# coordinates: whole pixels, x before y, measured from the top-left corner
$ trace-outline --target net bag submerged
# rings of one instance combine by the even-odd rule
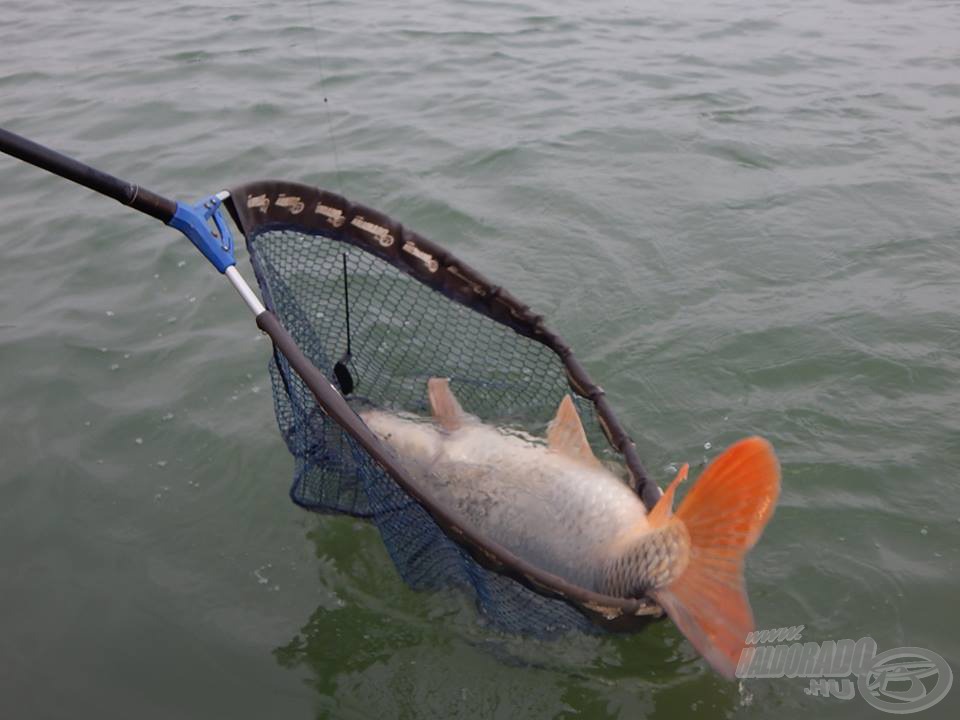
[[[319,189],[294,183],[263,181],[232,188],[226,205],[243,233],[265,305],[278,316],[302,352],[357,407],[367,404],[428,417],[426,386],[430,377],[450,377],[465,410],[490,424],[521,428],[542,436],[559,403],[571,388],[591,444],[601,458],[617,460],[630,473],[627,481],[651,509],[661,491],[647,479],[632,442],[615,417],[601,389],[593,383],[567,346],[526,306],[439,247],[375,211]],[[353,411],[327,415],[282,351],[275,351],[270,367],[276,416],[282,435],[296,462],[290,498],[306,510],[360,517],[375,524],[401,577],[415,589],[459,587],[472,593],[482,614],[500,630],[546,636],[573,629],[634,629],[661,611],[650,599],[608,597],[574,585],[532,565],[470,528],[411,481],[400,459],[387,452],[377,461],[356,440],[366,429]]]

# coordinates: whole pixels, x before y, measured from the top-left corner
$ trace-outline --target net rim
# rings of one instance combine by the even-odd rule
[[[257,257],[254,247],[258,236],[268,232],[292,231],[346,243],[376,256],[451,299],[474,310],[549,348],[561,359],[570,387],[577,395],[591,402],[608,443],[623,456],[630,476],[629,484],[650,511],[660,495],[660,490],[646,475],[633,442],[614,414],[602,388],[593,382],[568,345],[544,325],[543,318],[508,292],[441,247],[373,209],[317,187],[288,181],[260,180],[232,187],[225,205],[244,236],[252,260]],[[401,488],[428,512],[443,532],[483,567],[515,579],[539,594],[564,600],[610,629],[627,629],[637,621],[646,622],[663,612],[650,598],[620,598],[595,592],[535,566],[495,542],[481,536],[463,523],[462,519],[419,491],[402,466],[390,461],[387,453],[375,460]],[[275,309],[269,286],[258,262],[252,262],[265,305],[272,314]],[[352,418],[330,416],[356,438],[358,432],[372,434],[354,413]]]

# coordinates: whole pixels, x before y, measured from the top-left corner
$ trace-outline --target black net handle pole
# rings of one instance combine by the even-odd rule
[[[177,209],[175,202],[137,185],[108,174],[0,127],[0,151],[40,168],[86,187],[166,223],[170,221]]]

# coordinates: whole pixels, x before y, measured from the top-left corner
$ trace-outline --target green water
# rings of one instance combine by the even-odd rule
[[[757,432],[774,442],[785,470],[780,508],[748,563],[748,584],[759,627],[805,624],[804,640],[874,637],[881,650],[912,645],[937,651],[960,672],[960,634],[955,617],[960,588],[960,321],[957,310],[960,173],[960,11],[951,2],[545,2],[174,2],[5,0],[0,25],[0,122],[5,126],[163,193],[188,200],[247,179],[277,177],[325,186],[380,209],[462,256],[544,314],[607,391],[653,475],[664,484],[672,463],[699,463],[738,437]],[[572,637],[553,643],[501,638],[482,628],[468,598],[406,590],[373,529],[347,519],[309,516],[286,498],[292,463],[275,428],[266,367],[270,349],[231,290],[174,231],[77,187],[0,156],[0,714],[4,717],[259,717],[734,718],[881,717],[863,699],[811,698],[802,679],[725,681],[711,672],[669,622],[627,637]],[[960,688],[919,716],[957,717]]]

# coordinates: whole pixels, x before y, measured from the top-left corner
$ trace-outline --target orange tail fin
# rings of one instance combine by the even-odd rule
[[[685,526],[690,538],[690,560],[683,573],[669,585],[652,593],[674,622],[700,653],[719,672],[732,680],[748,632],[754,631],[754,621],[744,585],[743,566],[746,553],[756,542],[773,512],[780,490],[780,468],[771,445],[761,438],[751,437],[736,443],[710,463],[684,499],[675,516]]]

